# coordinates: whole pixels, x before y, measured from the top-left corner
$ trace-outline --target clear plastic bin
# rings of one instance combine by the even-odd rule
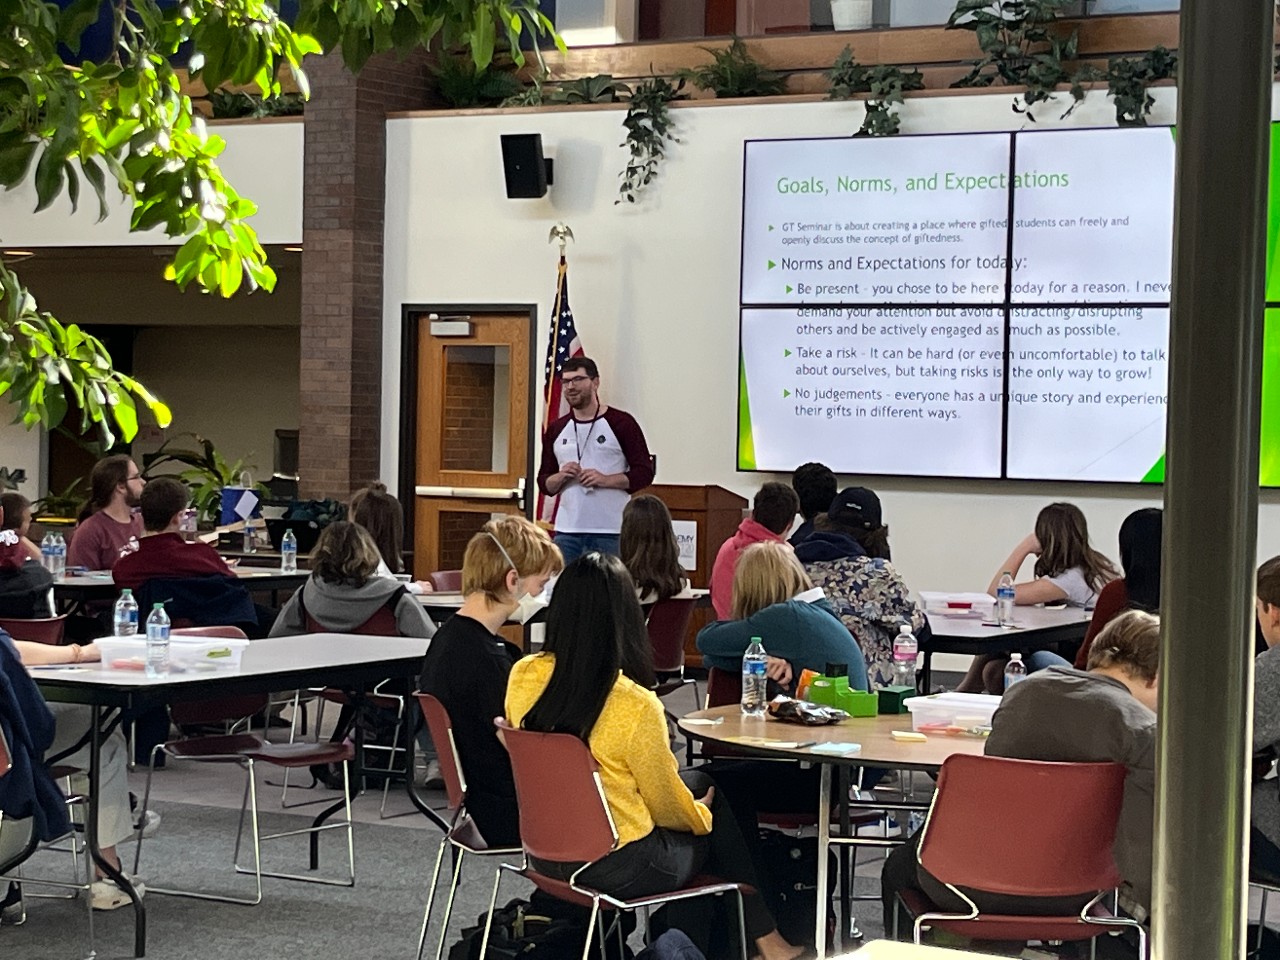
[[[903,704],[911,714],[913,729],[927,734],[934,733],[957,735],[964,733],[982,733],[983,729],[989,729],[994,714],[1001,702],[1000,696],[947,692],[929,696],[908,698]]]
[[[245,650],[251,641],[237,638],[223,638],[171,636],[169,650],[171,666],[204,670],[215,669],[238,670]],[[95,641],[100,651],[104,669],[138,670],[145,667],[146,641],[144,634],[128,637],[106,637]]]

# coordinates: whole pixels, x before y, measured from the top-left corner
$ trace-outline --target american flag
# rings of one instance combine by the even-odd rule
[[[569,407],[562,394],[561,379],[564,363],[571,358],[585,355],[577,332],[569,302],[566,258],[562,255],[559,261],[554,313],[555,320],[550,331],[545,367],[543,434],[551,422],[568,413]],[[549,525],[554,525],[559,497],[540,494],[538,498],[537,519]]]

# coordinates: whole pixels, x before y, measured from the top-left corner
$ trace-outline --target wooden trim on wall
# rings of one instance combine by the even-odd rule
[[[859,61],[869,64],[892,63],[903,65],[954,65],[980,57],[973,33],[933,26],[925,27],[754,38],[746,41],[751,54],[768,68],[789,72],[827,70],[846,45],[852,46]],[[724,39],[704,39],[682,42],[664,42],[572,48],[564,56],[553,50],[545,55],[552,78],[562,79],[606,73],[622,79],[671,74],[677,69],[710,62],[711,56],[703,47],[720,45]],[[1063,21],[1065,25],[1079,27],[1079,55],[1085,59],[1145,51],[1157,45],[1177,48],[1179,18],[1177,13],[1098,16]]]

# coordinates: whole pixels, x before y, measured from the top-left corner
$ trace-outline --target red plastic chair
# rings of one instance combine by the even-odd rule
[[[655,691],[660,698],[690,684],[694,686],[695,704],[699,698],[696,680],[684,676],[685,661],[684,640],[688,632],[696,602],[693,598],[669,598],[656,602],[649,610],[646,625],[653,656],[655,673],[660,681]]]
[[[56,617],[34,619],[0,618],[0,628],[6,632],[14,639],[52,645],[62,645],[67,617],[65,614]]]
[[[462,588],[462,570],[450,570],[436,571],[429,574],[428,579],[432,584],[434,590],[438,592],[460,592]]]
[[[898,898],[914,918],[914,941],[919,945],[924,927],[933,927],[962,936],[1007,941],[1083,941],[1119,928],[1137,929],[1140,959],[1146,960],[1146,931],[1137,921],[1115,915],[1101,903],[1122,882],[1111,853],[1123,796],[1125,767],[1114,763],[1055,763],[957,754],[944,762],[918,851],[919,864],[970,906],[966,913],[945,913],[917,890],[904,891]],[[984,913],[960,888],[996,894],[1033,897],[1090,897],[1077,915],[1031,916]],[[1032,830],[1004,830],[999,824],[1014,822],[1036,825]]]
[[[430,693],[414,693],[419,703],[433,743],[438,751],[441,774],[444,780],[448,807],[453,816],[449,829],[444,835],[439,846],[430,884],[416,956],[421,960],[443,857],[447,846],[455,851],[449,893],[440,927],[440,938],[435,960],[441,959],[465,854],[513,857],[521,853],[521,847],[490,847],[465,811],[467,784],[454,738],[452,722],[444,705]]]
[[[147,809],[155,766],[154,758],[162,751],[172,759],[239,765],[246,773],[246,786],[233,858],[236,873],[253,874],[257,887],[253,898],[154,887],[157,892],[223,902],[252,905],[262,902],[262,877],[269,877],[336,886],[355,886],[354,854],[348,768],[355,751],[349,740],[338,743],[269,743],[253,733],[230,733],[182,738],[156,746],[148,770],[142,809]],[[344,789],[341,804],[345,809],[345,820],[274,834],[260,835],[256,787],[255,766],[258,762],[287,770],[331,763],[341,764]],[[337,879],[262,871],[261,842],[306,833],[311,835],[311,870],[318,868],[318,832],[333,829],[345,829],[349,864],[347,878]],[[175,703],[170,706],[170,718],[180,726],[228,723],[234,726],[267,708],[269,696],[264,693]],[[245,634],[233,625],[172,630],[170,635],[237,638],[245,640]],[[239,866],[245,811],[249,811],[254,862],[252,869]],[[140,836],[135,851],[134,874],[139,871],[143,841]]]
[[[742,960],[748,960],[741,885],[712,878],[701,878],[692,886],[649,897],[623,900],[585,886],[579,880],[584,871],[617,848],[618,838],[599,775],[599,766],[583,740],[568,734],[518,730],[498,717],[499,736],[510,755],[520,813],[520,829],[525,859],[522,867],[501,863],[496,877],[479,954],[486,957],[491,924],[503,870],[519,873],[549,895],[591,909],[582,960],[588,960],[592,927],[597,929],[602,957],[604,953],[604,927],[597,924],[602,909],[632,911],[692,897],[732,893],[736,896]],[[583,864],[566,882],[543,874],[530,865],[530,857],[543,861]],[[621,940],[621,924],[616,926]]]

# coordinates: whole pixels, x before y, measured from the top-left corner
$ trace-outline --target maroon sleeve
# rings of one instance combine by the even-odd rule
[[[628,479],[628,492],[633,494],[651,485],[655,474],[652,458],[642,431],[636,420],[629,414],[611,407],[603,414],[618,440],[628,464],[626,475]]]
[[[78,526],[73,533],[68,550],[67,562],[69,566],[80,566],[91,570],[108,569],[112,567],[112,560],[102,563],[105,535],[98,523],[90,523],[86,521]]]
[[[563,430],[569,416],[565,416],[559,418],[551,423],[544,432],[542,437],[540,465],[537,477],[537,484],[540,491],[547,496],[553,496],[546,486],[549,477],[559,471],[559,463],[554,451],[554,445],[555,441]]]

